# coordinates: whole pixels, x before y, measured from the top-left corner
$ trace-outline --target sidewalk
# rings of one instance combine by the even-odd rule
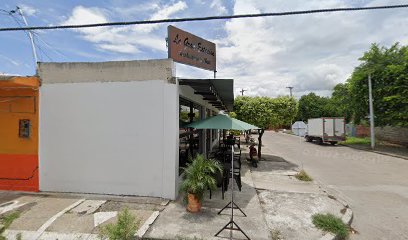
[[[231,209],[225,209],[221,215],[216,214],[231,200],[231,183],[226,193],[225,191],[225,199],[222,201],[221,190],[212,193],[212,199],[209,199],[208,193],[205,197],[203,204],[202,212],[194,214],[187,212],[182,199],[172,203],[163,211],[147,233],[145,237],[153,239],[192,239],[196,238],[201,239],[221,239],[213,236],[230,220]],[[251,171],[243,159],[243,166],[241,170],[242,178],[242,192],[238,191],[237,185],[234,184],[234,200],[239,207],[246,213],[247,217],[244,217],[238,210],[234,210],[234,219],[241,228],[251,239],[262,240],[270,239],[270,233],[264,219],[262,209],[252,180]],[[243,235],[237,231],[234,231],[234,239],[246,239]],[[225,230],[219,235],[222,237],[229,237],[229,231]]]
[[[343,144],[341,145],[345,146],[361,150],[374,152],[376,153],[394,157],[402,158],[403,159],[408,160],[408,148],[406,147],[399,146],[385,145],[379,145],[378,143],[374,150],[372,149],[371,149],[370,145],[358,144]]]
[[[30,194],[22,193],[0,192],[0,214],[20,211],[20,216],[14,221],[6,232],[7,239],[16,239],[17,234],[22,233],[22,239],[60,240],[65,239],[98,239],[98,233],[100,226],[116,221],[116,213],[126,207],[142,222],[138,234],[145,239],[221,239],[213,236],[230,220],[230,209],[226,209],[220,216],[217,212],[230,201],[231,183],[225,195],[225,200],[221,196],[221,190],[214,191],[211,198],[206,194],[203,204],[202,212],[194,214],[187,212],[182,199],[170,203],[166,200],[157,198],[90,195],[50,193]],[[331,213],[342,218],[347,222],[351,219],[351,212],[333,196],[328,195],[322,187],[312,182],[302,182],[293,177],[298,171],[298,166],[270,153],[269,149],[265,146],[263,156],[266,160],[260,162],[257,168],[252,168],[245,160],[246,154],[243,154],[242,165],[242,189],[240,193],[234,180],[234,199],[237,205],[247,214],[246,218],[236,209],[234,220],[251,239],[261,240],[272,239],[272,234],[281,236],[285,239],[318,239],[324,236],[333,237],[313,227],[311,216],[316,213]],[[234,239],[245,239],[244,235],[238,232],[234,232]],[[229,231],[225,230],[219,237],[229,237]]]
[[[17,235],[21,234],[23,240],[28,239],[32,240],[37,239],[46,240],[65,239],[69,240],[76,239],[87,239],[89,240],[98,239],[98,233],[100,227],[117,220],[117,213],[127,207],[133,215],[141,222],[139,230],[143,228],[144,223],[149,222],[152,217],[157,217],[158,212],[163,210],[168,203],[168,200],[157,198],[135,197],[115,197],[105,195],[45,193],[34,194],[28,193],[13,193],[14,199],[10,199],[10,195],[6,192],[0,192],[0,210],[0,216],[15,212],[19,212],[19,217],[15,219],[6,231],[4,235],[9,239],[16,239]],[[11,201],[6,202],[2,201],[1,196],[6,196]],[[144,231],[139,234],[143,235]]]

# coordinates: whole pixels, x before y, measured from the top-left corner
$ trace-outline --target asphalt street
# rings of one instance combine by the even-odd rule
[[[282,133],[266,132],[263,138],[264,143],[263,153],[281,157],[301,167],[318,182],[325,186],[329,192],[347,202],[354,212],[354,219],[352,225],[359,233],[352,235],[352,239],[408,239],[408,160],[355,149],[344,146],[319,145],[312,143],[305,142],[303,138]]]

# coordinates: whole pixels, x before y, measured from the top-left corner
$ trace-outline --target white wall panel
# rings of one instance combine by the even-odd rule
[[[174,199],[177,192],[176,179],[178,175],[178,95],[176,85],[158,80],[153,81],[121,82],[106,82],[43,84],[40,91],[40,190],[45,191],[78,192],[112,194],[119,194],[162,197]]]

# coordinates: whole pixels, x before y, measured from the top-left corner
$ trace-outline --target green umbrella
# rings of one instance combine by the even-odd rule
[[[259,127],[252,125],[234,118],[228,117],[230,116],[220,114],[206,119],[194,122],[184,126],[185,128],[206,129],[217,129],[234,130],[238,130],[243,131],[253,129],[259,129]]]

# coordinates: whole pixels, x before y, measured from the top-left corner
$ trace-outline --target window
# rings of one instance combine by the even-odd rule
[[[201,106],[186,99],[180,97],[179,102],[179,166],[180,168],[179,173],[182,174],[182,167],[185,167],[189,157],[192,156],[194,157],[197,153],[200,153],[201,135],[201,130],[190,131],[192,130],[184,127],[184,126],[191,122],[197,121],[201,119],[202,112],[202,108]]]
[[[22,138],[29,138],[31,133],[31,124],[29,119],[20,119],[19,122],[19,137]]]

